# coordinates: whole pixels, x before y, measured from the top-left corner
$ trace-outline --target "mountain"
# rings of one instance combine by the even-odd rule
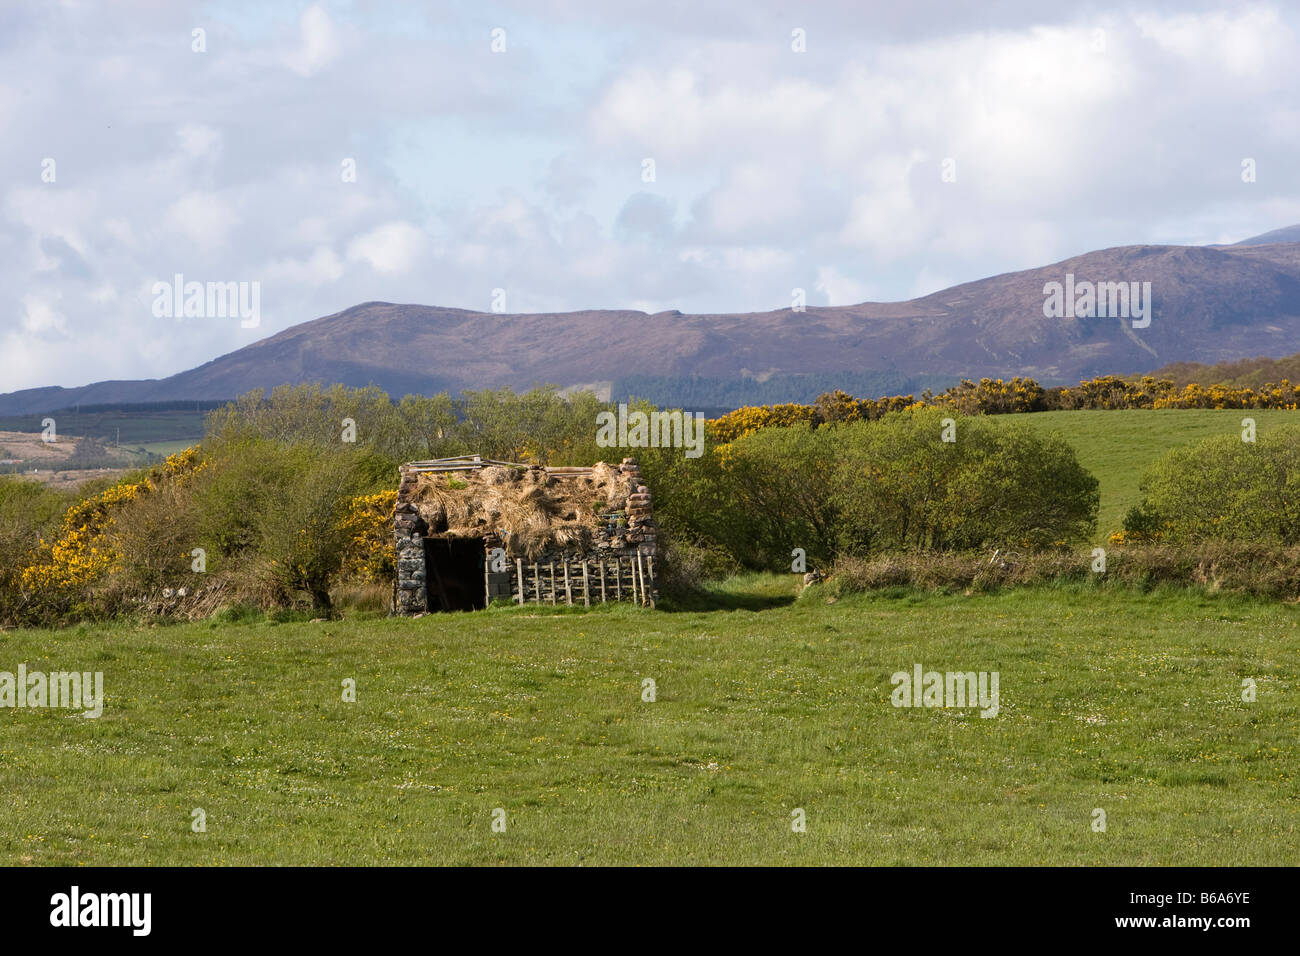
[[[1263,234],[1239,241],[1235,246],[1256,245],[1262,245],[1300,242],[1300,225],[1295,225],[1267,232]]]
[[[1129,374],[1181,362],[1217,363],[1300,351],[1300,241],[1271,242],[1268,237],[1300,235],[1297,226],[1228,246],[1127,245],[1088,253],[1035,269],[994,276],[907,301],[737,314],[588,310],[568,313],[507,315],[419,305],[370,302],[289,329],[185,372],[160,380],[103,382],[78,388],[37,388],[0,396],[0,415],[32,414],[80,404],[226,399],[254,388],[304,382],[377,385],[394,395],[542,383],[603,388],[622,398],[620,383],[652,382],[671,396],[675,383],[766,383],[768,398],[784,389],[833,387],[839,379],[862,390],[868,382],[933,383],[985,376],[1031,376],[1046,384],[1072,383],[1097,374]],[[1122,318],[1049,318],[1044,315],[1045,283],[1064,282],[1067,272],[1079,282],[1151,282],[1151,325],[1138,329]]]

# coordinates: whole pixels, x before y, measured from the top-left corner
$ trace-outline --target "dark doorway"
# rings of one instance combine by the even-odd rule
[[[431,537],[424,540],[428,605],[429,611],[469,611],[485,608],[484,568],[485,553],[482,541],[474,538]]]

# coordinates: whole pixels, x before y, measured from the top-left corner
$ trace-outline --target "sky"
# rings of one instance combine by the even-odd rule
[[[1300,4],[860,1],[538,0],[463,2],[187,2],[183,0],[0,0],[0,390],[169,376],[302,322],[372,300],[514,312],[614,309],[744,312],[789,307],[796,288],[811,306],[899,300],[1104,247],[1136,243],[1226,243],[1300,222]],[[158,295],[178,275],[199,283],[257,283],[257,325],[232,316],[171,314]]]

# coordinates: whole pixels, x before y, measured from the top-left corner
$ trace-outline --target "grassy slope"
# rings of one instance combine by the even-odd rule
[[[1219,434],[1240,434],[1242,418],[1253,417],[1260,433],[1273,425],[1300,423],[1300,412],[1272,410],[1168,410],[1072,411],[993,417],[997,422],[1023,422],[1035,427],[1057,432],[1075,447],[1081,463],[1099,479],[1101,496],[1098,530],[1102,537],[1121,528],[1124,512],[1140,501],[1139,480],[1145,468],[1172,447]]]
[[[51,711],[0,711],[0,863],[85,864],[356,863],[818,863],[1291,864],[1300,841],[1296,697],[1300,636],[1295,608],[1187,596],[1028,590],[997,596],[855,597],[830,605],[809,598],[789,605],[790,579],[769,577],[738,583],[721,610],[672,613],[608,607],[587,613],[505,610],[418,619],[96,628],[0,634],[0,667],[103,669],[110,701],[98,722]],[[1003,712],[992,720],[967,712],[894,709],[889,674],[918,662],[935,669],[999,670]],[[1257,703],[1239,700],[1246,675],[1260,682]],[[207,810],[207,833],[189,832],[194,807]],[[790,832],[794,807],[807,810],[808,833]],[[1090,831],[1092,810],[1108,812],[1108,832]],[[345,677],[357,679],[358,702],[340,700]],[[640,701],[641,680],[657,681],[658,701]],[[507,833],[490,830],[495,807],[508,811]]]

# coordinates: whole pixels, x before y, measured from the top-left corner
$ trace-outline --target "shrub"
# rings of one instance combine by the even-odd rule
[[[692,462],[657,463],[654,475],[659,513],[680,529],[723,546],[746,567],[788,571],[793,549],[802,548],[813,565],[837,556],[888,550],[958,550],[989,547],[1038,548],[1082,539],[1093,531],[1099,498],[1096,479],[1080,466],[1071,447],[1057,436],[1045,436],[1022,426],[995,425],[980,418],[956,418],[956,442],[942,442],[944,410],[918,408],[889,414],[876,421],[865,419],[813,428],[809,423],[752,431]]]
[[[16,623],[19,612],[24,603],[20,579],[22,570],[34,562],[45,541],[56,533],[62,516],[68,507],[68,494],[47,488],[38,482],[15,478],[0,477],[0,623],[9,624]]]
[[[672,534],[664,535],[661,530],[659,555],[655,570],[656,582],[662,596],[675,599],[685,598],[695,592],[702,583],[726,578],[740,571],[740,564],[718,544],[700,539],[691,539]]]
[[[224,448],[255,438],[283,445],[304,445],[338,449],[343,419],[351,419],[356,425],[354,450],[386,462],[390,481],[392,468],[404,461],[476,453],[492,458],[547,464],[591,464],[603,455],[595,443],[597,412],[608,407],[588,391],[562,397],[557,386],[545,386],[518,393],[509,388],[465,392],[457,399],[444,392],[431,396],[407,396],[395,404],[378,388],[323,387],[313,384],[252,391],[208,415],[205,448],[221,457]]]
[[[1272,546],[1255,542],[1217,542],[1190,549],[1162,544],[1141,544],[1108,549],[1105,574],[1091,572],[1092,552],[1063,550],[1029,553],[1008,561],[990,560],[988,554],[900,552],[838,558],[825,582],[805,590],[802,600],[831,600],[857,592],[889,592],[898,588],[925,590],[982,592],[1022,586],[1061,586],[1083,588],[1125,587],[1146,591],[1164,587],[1191,588],[1210,594],[1221,593],[1296,600],[1300,595],[1300,548]]]
[[[1172,450],[1147,469],[1140,483],[1144,500],[1124,518],[1125,537],[1187,542],[1215,539],[1300,544],[1300,426],[1283,426],[1260,435],[1255,442],[1245,442],[1235,435],[1218,436]]]
[[[784,428],[770,428],[748,434],[741,439],[719,449],[721,504],[719,511],[720,525],[713,529],[712,537],[730,546],[736,558],[751,567],[788,570],[794,548],[802,548],[813,561],[828,560],[834,549],[838,514],[831,492],[830,478],[836,465],[832,431],[815,430],[805,423]]]
[[[90,612],[90,588],[114,566],[117,556],[108,537],[118,509],[148,489],[147,482],[124,481],[73,505],[66,513],[57,532],[51,539],[42,541],[31,561],[17,576],[25,604],[55,618],[71,613]]]
[[[815,423],[817,419],[817,408],[793,403],[767,406],[749,406],[738,409],[708,423],[710,436],[715,442],[728,443],[759,430],[776,427],[786,427],[800,423]],[[841,392],[825,399],[827,407],[845,400],[853,402],[851,398]],[[842,414],[854,414],[856,411]]]
[[[128,591],[144,591],[195,584],[192,551],[198,545],[197,520],[191,487],[169,481],[149,494],[138,495],[122,504],[105,534],[105,542],[115,555],[114,570],[118,585]]]
[[[216,557],[248,575],[268,578],[280,602],[296,605],[304,595],[318,609],[330,608],[330,584],[342,565],[351,532],[345,521],[349,503],[363,481],[356,453],[345,445],[321,446],[305,443],[283,446],[262,439],[246,438],[226,447],[196,487],[195,498],[200,540],[210,542]]]
[[[341,566],[342,574],[368,583],[391,583],[396,575],[394,537],[394,510],[396,502],[396,490],[389,490],[374,494],[357,496],[349,501],[343,523],[347,543]]]
[[[67,510],[48,536],[43,537],[15,578],[21,602],[29,618],[51,622],[70,615],[108,615],[120,609],[111,602],[101,601],[94,588],[110,573],[124,569],[118,545],[127,530],[120,520],[123,511],[139,500],[157,494],[159,489],[188,483],[204,466],[195,449],[188,449],[149,469],[129,475],[106,487],[92,482],[82,490],[82,497]],[[147,537],[139,538],[139,554],[147,553],[151,543]]]
[[[1079,464],[1071,447],[1056,435],[1040,435],[1021,425],[998,426],[978,418],[955,417],[955,442],[940,441],[946,412],[935,409],[917,409],[888,416],[877,423],[855,423],[831,430],[838,450],[834,496],[842,517],[840,550],[850,553],[880,550],[919,549],[954,550],[1000,546],[1035,548],[1084,538],[1094,529],[1099,499],[1097,480]]]

